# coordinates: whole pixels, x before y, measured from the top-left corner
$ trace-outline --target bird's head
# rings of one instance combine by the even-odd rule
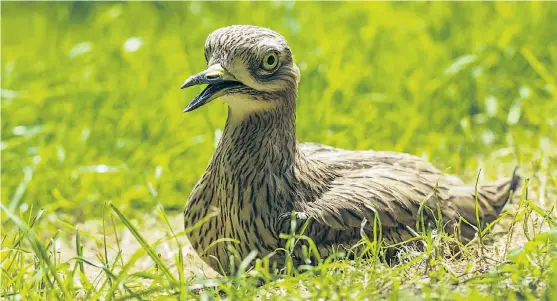
[[[182,88],[203,84],[207,84],[204,90],[190,102],[184,111],[188,112],[196,109],[219,97],[231,108],[232,113],[248,114],[257,111],[264,111],[284,104],[287,95],[295,95],[300,76],[299,70],[294,62],[292,52],[286,41],[280,34],[268,29],[254,26],[242,25],[237,25],[218,29],[211,33],[206,40],[205,49],[205,57],[208,69],[190,77],[183,83]]]

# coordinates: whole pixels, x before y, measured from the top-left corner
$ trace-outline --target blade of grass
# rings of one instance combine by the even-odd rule
[[[72,300],[71,295],[60,277],[56,272],[56,270],[49,258],[46,249],[42,245],[39,240],[36,236],[34,232],[29,229],[21,220],[10,211],[4,205],[0,203],[0,207],[6,214],[22,231],[26,233],[25,236],[31,245],[39,259],[40,264],[47,270],[49,271],[54,280],[58,285],[57,289],[62,293],[63,297],[67,300]],[[56,289],[51,282],[51,288]],[[56,294],[57,298],[60,299],[59,295]]]
[[[143,248],[151,258],[162,270],[169,280],[173,282],[178,282],[175,278],[171,273],[167,267],[157,254],[150,246],[147,242],[131,222],[111,203],[110,205],[113,210],[124,224],[130,231]]]

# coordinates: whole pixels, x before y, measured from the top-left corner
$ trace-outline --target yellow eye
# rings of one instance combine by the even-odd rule
[[[275,53],[270,53],[265,56],[262,63],[262,68],[268,71],[272,71],[273,70],[277,67],[278,63],[278,55]]]

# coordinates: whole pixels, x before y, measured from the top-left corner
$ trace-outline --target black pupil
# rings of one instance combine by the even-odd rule
[[[272,66],[273,65],[275,61],[275,57],[271,55],[272,56],[269,56],[267,60],[267,64]]]

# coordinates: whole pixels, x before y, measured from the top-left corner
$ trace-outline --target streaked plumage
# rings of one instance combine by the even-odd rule
[[[473,238],[475,231],[472,227],[459,221],[462,216],[475,226],[475,189],[453,176],[444,173],[419,157],[401,153],[370,151],[349,151],[312,143],[297,144],[295,132],[295,109],[300,73],[287,42],[277,32],[254,26],[230,26],[210,33],[205,46],[205,56],[209,69],[188,79],[182,87],[208,83],[207,88],[186,107],[186,111],[191,111],[219,97],[229,106],[229,114],[222,137],[207,169],[192,191],[185,210],[185,226],[191,227],[204,218],[214,207],[219,213],[187,236],[203,260],[219,272],[227,272],[229,267],[227,245],[232,244],[242,258],[254,250],[262,257],[285,245],[279,237],[280,233],[290,233],[290,215],[293,210],[301,221],[311,218],[306,233],[317,245],[323,258],[339,245],[349,247],[361,239],[360,228],[363,220],[373,221],[375,213],[380,218],[383,236],[389,244],[411,239],[421,202],[434,211],[439,204],[449,234],[459,225],[461,239],[466,242]],[[513,177],[478,187],[481,221],[484,224],[495,220],[513,191],[517,188],[519,177]],[[236,242],[214,242],[224,238],[233,238]],[[425,210],[426,218],[433,219],[431,211]]]

